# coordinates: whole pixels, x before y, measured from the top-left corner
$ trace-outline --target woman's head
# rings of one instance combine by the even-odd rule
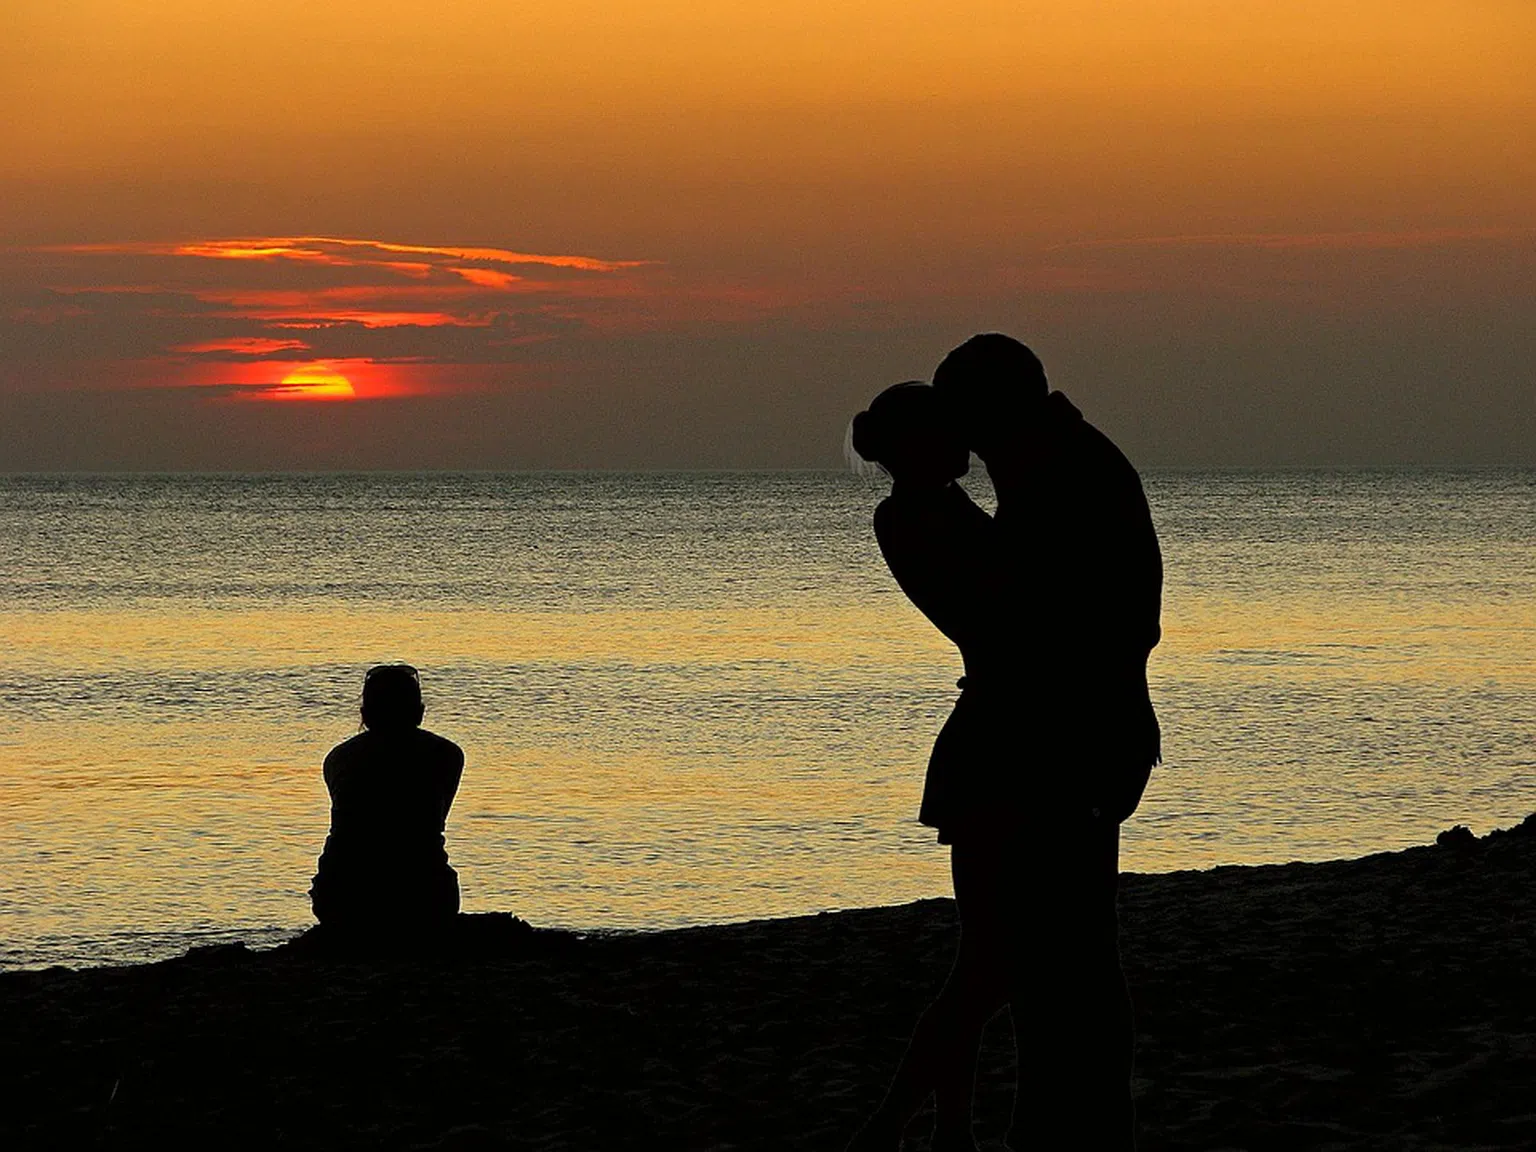
[[[918,380],[895,385],[878,394],[866,410],[855,416],[851,428],[851,446],[862,459],[878,464],[898,481],[943,485],[967,473],[970,456],[946,399],[932,387]]]
[[[366,673],[363,687],[361,713],[363,725],[370,730],[411,728],[419,725],[424,715],[424,708],[417,669],[407,664],[376,665]]]

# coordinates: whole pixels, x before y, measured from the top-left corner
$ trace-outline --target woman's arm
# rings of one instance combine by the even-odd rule
[[[876,509],[874,530],[889,569],[908,598],[943,633],[962,647],[984,636],[997,625],[996,614],[1000,600],[1002,572],[991,518],[962,494],[942,499],[887,499]]]

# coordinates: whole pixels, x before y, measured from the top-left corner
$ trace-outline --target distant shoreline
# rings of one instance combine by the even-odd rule
[[[874,479],[855,477],[847,466],[829,463],[820,465],[712,467],[604,468],[587,467],[454,469],[450,468],[337,469],[271,469],[219,471],[144,469],[79,469],[0,471],[0,481],[38,479],[203,479],[384,478],[402,476],[442,477],[635,476],[848,475],[854,482],[877,483]],[[1249,464],[1223,463],[1152,463],[1137,461],[1138,469],[1143,475],[1184,474],[1264,475],[1269,474],[1387,474],[1432,473],[1461,474],[1536,473],[1536,463],[1271,463]],[[983,478],[977,466],[969,480]]]

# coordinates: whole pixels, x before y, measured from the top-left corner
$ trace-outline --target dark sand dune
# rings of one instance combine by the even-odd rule
[[[298,945],[263,954],[224,947],[149,967],[0,975],[0,1060],[5,1068],[0,1147],[265,1146],[586,1149],[837,1148],[880,1094],[917,1012],[944,974],[956,930],[948,901],[901,907],[638,936],[578,939],[480,920],[480,942],[457,957],[362,963],[326,958]],[[1513,833],[1343,862],[1125,878],[1122,906],[1127,967],[1139,1016],[1138,1096],[1143,1149],[1536,1149],[1536,817]],[[1006,1016],[990,1028],[981,1077],[977,1135],[995,1143],[1007,1122],[1011,1052]],[[907,1147],[926,1148],[924,1118],[917,1120]]]

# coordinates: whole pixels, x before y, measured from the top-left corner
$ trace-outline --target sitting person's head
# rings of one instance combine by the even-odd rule
[[[862,459],[878,464],[897,482],[904,485],[943,486],[968,472],[969,452],[944,398],[932,386],[916,381],[897,384],[881,392],[851,423],[851,446]]]
[[[417,669],[407,664],[387,664],[371,667],[365,676],[361,706],[362,724],[371,731],[408,729],[419,726],[424,716],[424,707]]]
[[[968,445],[985,461],[999,445],[1000,438],[1027,425],[1041,409],[1049,388],[1041,362],[1025,344],[998,332],[975,335],[949,353],[934,372],[933,385],[952,404],[963,435]]]

